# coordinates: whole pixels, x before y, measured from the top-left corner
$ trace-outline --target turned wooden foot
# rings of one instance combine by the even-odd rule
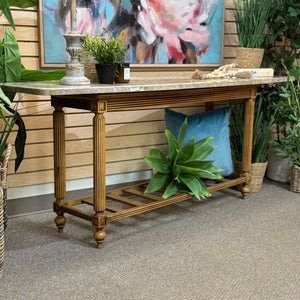
[[[248,185],[246,185],[242,187],[241,190],[242,194],[242,198],[245,200],[247,197],[250,191],[250,189]]]
[[[94,237],[97,244],[97,248],[102,248],[102,245],[106,236],[106,234],[104,230],[102,229],[98,230],[96,230],[94,234]]]
[[[58,215],[55,219],[56,227],[57,225],[58,231],[59,233],[63,232],[63,229],[66,222],[66,218],[62,215]]]

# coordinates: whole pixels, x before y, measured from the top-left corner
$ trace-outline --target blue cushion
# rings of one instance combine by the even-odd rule
[[[165,116],[166,126],[177,139],[178,137],[180,128],[186,117],[187,117],[187,129],[184,144],[186,144],[194,135],[195,142],[210,136],[214,136],[211,145],[217,145],[216,149],[208,156],[206,160],[214,160],[214,165],[223,170],[220,174],[224,177],[233,173],[233,169],[229,133],[229,126],[231,110],[231,107],[227,107],[209,111],[203,113],[199,113],[188,116],[184,114],[173,111],[169,109],[165,109]]]

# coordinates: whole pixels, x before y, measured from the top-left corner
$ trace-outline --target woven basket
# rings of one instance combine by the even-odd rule
[[[241,48],[237,48],[237,59],[238,67],[241,68],[260,68],[264,52],[264,49],[247,48],[239,47]]]
[[[8,221],[7,214],[7,170],[9,158],[12,150],[12,147],[9,143],[6,148],[6,152],[4,154],[0,159],[0,187],[2,188],[3,194],[3,210],[2,214],[3,218],[4,230],[6,229],[7,225],[7,219]]]
[[[4,232],[3,215],[3,192],[1,186],[0,187],[0,279],[1,277],[3,272],[4,258]]]
[[[251,179],[249,183],[250,192],[252,193],[261,191],[263,180],[266,170],[268,162],[263,162],[265,163],[252,163],[251,165],[250,176],[251,174]],[[242,163],[240,162],[236,162],[235,160],[234,164],[234,168],[236,173],[241,174],[242,172]]]
[[[292,172],[290,188],[291,191],[300,193],[300,167],[295,167],[294,165],[292,168]]]
[[[95,65],[97,62],[97,61],[93,59],[89,59],[83,63],[84,65],[84,75],[89,79],[91,83],[99,83],[98,77],[96,72]]]

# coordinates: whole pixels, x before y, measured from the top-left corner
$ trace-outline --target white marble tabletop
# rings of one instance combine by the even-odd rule
[[[228,79],[204,79],[200,80],[194,79],[173,78],[156,78],[158,79],[149,78],[131,79],[130,83],[110,84],[96,84],[77,86],[60,85],[59,81],[51,81],[25,82],[5,83],[1,85],[2,89],[6,92],[15,92],[39,95],[68,95],[91,94],[120,93],[151,91],[174,90],[202,88],[223,87],[243,86],[254,85],[273,84],[286,81],[286,77],[265,77],[250,79],[238,79],[234,78]]]

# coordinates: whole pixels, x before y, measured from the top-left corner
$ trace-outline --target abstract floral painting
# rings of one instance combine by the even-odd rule
[[[113,34],[124,32],[129,51],[127,61],[133,64],[220,64],[222,48],[223,0],[77,0],[77,24],[78,32],[83,34],[88,33],[92,35],[98,34],[102,35]],[[70,32],[70,5],[69,0],[40,0],[42,27],[42,39],[44,52],[43,65],[52,64],[66,64],[67,56],[63,34]]]

